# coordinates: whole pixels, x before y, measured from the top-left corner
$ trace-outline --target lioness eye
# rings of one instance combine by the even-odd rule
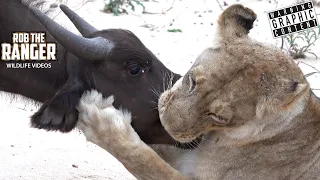
[[[189,74],[189,93],[191,93],[194,89],[196,85],[196,83],[194,79],[193,79],[191,74]]]

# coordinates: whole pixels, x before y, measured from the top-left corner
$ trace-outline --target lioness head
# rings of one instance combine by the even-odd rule
[[[172,89],[166,91],[160,96],[158,107],[162,124],[172,137],[181,142],[188,142],[211,130],[224,131],[240,127],[249,123],[269,123],[265,121],[277,121],[294,116],[302,111],[303,104],[305,97],[309,91],[309,86],[299,68],[292,59],[276,48],[269,47],[253,41],[248,36],[249,30],[253,27],[253,23],[256,18],[256,14],[251,10],[240,5],[234,5],[226,9],[219,18],[218,22],[219,26],[219,42],[217,46],[204,50],[198,57],[196,61],[186,74],[174,85]]]

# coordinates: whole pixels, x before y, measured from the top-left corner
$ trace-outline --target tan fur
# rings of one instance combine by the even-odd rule
[[[234,179],[320,179],[320,101],[312,93],[308,84],[301,71],[292,59],[276,48],[256,42],[247,36],[256,17],[253,11],[240,5],[233,5],[224,11],[219,19],[219,36],[217,45],[204,51],[199,56],[191,69],[172,88],[161,95],[158,107],[162,124],[172,137],[181,142],[188,142],[202,135],[202,140],[198,147],[192,150],[184,150],[161,145],[152,147],[158,154],[142,142],[127,121],[128,117],[121,111],[115,109],[109,104],[107,108],[96,108],[94,114],[83,97],[80,104],[80,127],[88,139],[108,151],[121,161],[133,175],[140,179],[195,179],[199,180]],[[101,98],[90,105],[100,104]],[[122,122],[120,126],[114,123],[116,121]],[[111,107],[112,111],[103,112]]]
[[[136,178],[146,180],[170,179],[172,178],[176,180],[188,180],[184,176],[159,157],[159,155],[143,142],[131,126],[131,115],[128,111],[115,109],[112,104],[114,100],[112,95],[106,99],[103,99],[102,94],[94,90],[93,90],[84,94],[81,99],[78,106],[79,114],[79,120],[77,127],[83,132],[87,139],[87,140],[92,142],[106,150],[119,160]]]

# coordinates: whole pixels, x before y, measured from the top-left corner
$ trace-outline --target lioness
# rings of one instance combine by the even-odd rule
[[[137,179],[152,180],[221,179],[246,179],[269,180],[282,179],[320,179],[320,102],[311,91],[308,83],[300,70],[293,60],[279,50],[254,41],[247,36],[256,18],[256,14],[251,10],[240,5],[233,5],[224,11],[218,20],[219,28],[218,42],[214,47],[206,49],[199,57],[187,74],[176,83],[173,88],[163,93],[160,98],[158,107],[162,124],[172,137],[181,142],[189,142],[199,137],[203,137],[201,143],[194,150],[185,150],[167,146],[153,147],[158,153],[142,142],[130,125],[131,117],[129,112],[115,109],[112,105],[113,97],[103,99],[101,94],[95,91],[85,94],[79,103],[80,119],[78,126],[84,133],[88,140],[103,148],[115,156]]]

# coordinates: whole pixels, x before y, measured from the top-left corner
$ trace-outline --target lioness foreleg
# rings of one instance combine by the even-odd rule
[[[185,180],[189,179],[173,168],[167,163],[154,151],[142,141],[131,125],[131,116],[129,112],[122,110],[118,110],[113,107],[113,95],[104,100],[101,94],[93,90],[83,95],[78,106],[79,114],[79,121],[77,127],[83,132],[87,139],[89,141],[99,146],[109,152],[121,162],[136,178],[144,180],[155,180],[164,179]]]

